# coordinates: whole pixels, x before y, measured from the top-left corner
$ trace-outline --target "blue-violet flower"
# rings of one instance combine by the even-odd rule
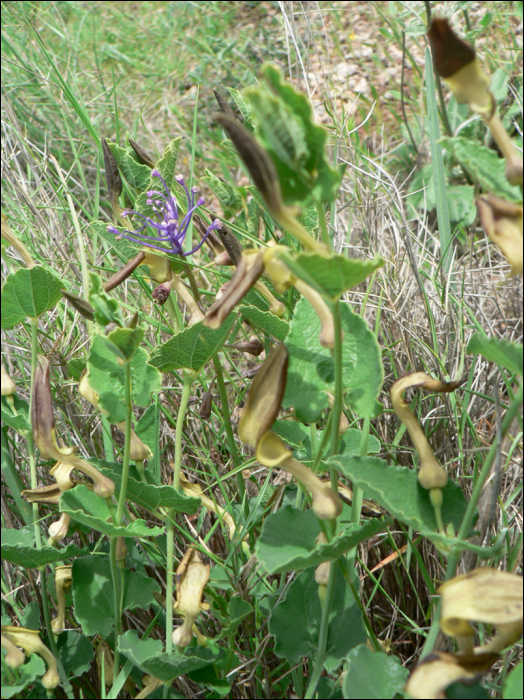
[[[127,210],[123,212],[122,216],[134,215],[142,218],[144,222],[139,230],[120,232],[115,226],[109,225],[106,230],[118,236],[122,236],[139,244],[161,251],[186,256],[193,254],[200,248],[211,231],[220,228],[221,223],[217,218],[212,222],[201,241],[189,252],[183,252],[182,245],[194,211],[206,202],[203,198],[199,198],[195,205],[195,195],[199,188],[193,187],[190,194],[184,182],[182,175],[177,175],[175,179],[185,190],[187,197],[187,212],[181,222],[178,221],[179,216],[176,196],[170,192],[168,187],[158,170],[152,169],[152,177],[158,177],[162,183],[165,193],[151,189],[147,193],[147,204],[153,208],[159,220],[157,221],[139,212]],[[147,226],[159,232],[156,236],[149,236],[141,233]]]

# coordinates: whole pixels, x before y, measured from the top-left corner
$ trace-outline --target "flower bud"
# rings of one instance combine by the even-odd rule
[[[152,295],[153,301],[160,306],[164,305],[168,298],[172,288],[172,281],[168,281],[163,283],[159,285],[153,290]]]
[[[62,513],[62,514],[58,521],[56,521],[49,526],[50,546],[54,546],[55,543],[61,541],[65,536],[66,538],[71,518],[71,516],[67,513]]]
[[[16,392],[16,384],[15,382],[8,373],[2,363],[1,368],[1,396],[10,396]]]
[[[211,417],[212,403],[212,396],[211,392],[205,392],[202,397],[201,405],[199,411],[199,415],[203,420],[207,420]]]
[[[264,346],[261,342],[256,335],[251,335],[248,342],[241,342],[236,345],[237,350],[250,354],[254,356],[259,356],[264,350]]]

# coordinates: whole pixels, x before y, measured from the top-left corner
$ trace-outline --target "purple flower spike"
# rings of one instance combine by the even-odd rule
[[[118,231],[115,226],[109,225],[107,231],[153,249],[184,256],[189,256],[198,250],[202,245],[211,231],[220,228],[221,223],[218,219],[214,220],[197,246],[187,253],[183,253],[182,246],[194,212],[200,206],[206,201],[200,197],[195,204],[195,195],[199,190],[194,186],[190,193],[185,184],[182,175],[176,175],[175,180],[184,188],[187,198],[187,213],[179,223],[178,207],[175,195],[170,192],[168,187],[159,171],[155,169],[151,172],[153,177],[159,178],[163,191],[153,190],[147,191],[147,204],[153,207],[157,220],[146,216],[142,213],[130,210],[123,212],[123,216],[133,215],[142,218],[143,224],[137,231],[127,230],[123,232]],[[149,227],[155,231],[156,235],[146,235],[143,231]]]

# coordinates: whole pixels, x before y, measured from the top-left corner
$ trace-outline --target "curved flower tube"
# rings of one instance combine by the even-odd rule
[[[200,198],[195,202],[195,198],[198,188],[193,187],[190,193],[186,186],[182,175],[178,175],[174,178],[184,190],[187,197],[187,213],[179,223],[179,212],[176,195],[172,194],[159,171],[155,169],[150,174],[160,180],[163,191],[153,190],[147,191],[147,204],[153,208],[158,220],[153,219],[139,212],[127,210],[122,213],[123,218],[132,215],[137,216],[143,220],[142,226],[137,231],[127,230],[122,232],[112,225],[107,226],[107,231],[114,234],[153,249],[186,257],[196,252],[202,245],[211,231],[220,228],[221,224],[219,220],[215,219],[208,228],[205,234],[198,244],[189,252],[183,252],[182,246],[193,215],[197,208],[205,203],[204,199]],[[147,228],[152,229],[158,233],[152,236],[142,233]]]
[[[93,466],[76,454],[76,447],[60,448],[57,443],[54,417],[53,412],[49,372],[49,362],[45,356],[38,356],[33,392],[31,412],[31,422],[34,440],[43,458],[54,459],[72,468],[76,468],[91,478],[95,484],[94,489],[95,493],[104,498],[110,497],[114,493],[115,487],[114,483],[102,474]]]
[[[183,616],[183,624],[173,631],[172,638],[174,644],[179,647],[185,647],[191,642],[194,632],[193,628],[195,621],[202,610],[208,610],[210,606],[203,599],[203,590],[209,579],[210,571],[210,564],[204,562],[200,553],[193,547],[189,547],[178,567],[176,573],[176,600],[173,607],[177,613]]]
[[[256,454],[257,460],[266,467],[272,467],[277,466],[289,472],[311,493],[313,510],[319,519],[334,520],[342,512],[342,502],[339,496],[331,489],[329,485],[320,480],[318,476],[302,463],[292,457],[289,449],[277,434],[269,430],[260,438],[257,445]]]
[[[48,669],[41,679],[42,685],[47,689],[55,688],[60,682],[57,666],[54,656],[46,645],[40,639],[39,631],[30,629],[11,626],[2,626],[2,636],[8,638],[15,646],[23,648],[27,654],[35,653],[42,657],[48,665]]]

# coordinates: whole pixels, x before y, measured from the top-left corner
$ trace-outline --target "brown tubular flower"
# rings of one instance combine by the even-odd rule
[[[111,207],[116,217],[120,219],[120,217],[122,210],[119,204],[119,198],[122,192],[122,182],[116,160],[105,138],[101,139],[104,161],[104,165]]]
[[[490,81],[489,77],[483,72],[478,63],[474,49],[456,35],[449,25],[447,19],[439,18],[434,18],[427,33],[431,46],[435,70],[449,86],[458,104],[467,103],[471,110],[489,119],[493,115],[495,108],[495,102],[488,88]]]
[[[277,172],[274,164],[266,150],[261,146],[247,129],[241,125],[237,119],[229,114],[215,114],[215,120],[221,125],[235,145],[254,182],[261,194],[270,212],[280,226],[286,229],[300,241],[304,247],[319,253],[327,252],[326,246],[314,240],[309,233],[298,221],[299,208],[286,206],[282,199],[280,185]]]
[[[446,383],[433,379],[422,372],[415,372],[399,379],[391,386],[390,395],[394,410],[404,424],[418,453],[420,464],[418,479],[424,489],[441,489],[446,485],[448,478],[447,474],[434,456],[431,448],[415,416],[411,410],[408,402],[403,399],[403,392],[411,388],[420,387],[429,391],[444,392],[451,392],[464,383],[465,379]]]
[[[238,428],[240,439],[255,448],[263,434],[271,427],[279,411],[284,394],[287,376],[288,360],[288,352],[286,346],[282,344],[275,347],[267,357],[258,371],[251,385],[239,424]]]
[[[244,252],[242,255],[234,275],[225,290],[223,296],[208,309],[204,319],[204,325],[212,329],[218,329],[228,315],[260,277],[262,275],[264,268],[262,253],[253,250]]]
[[[42,685],[47,689],[55,688],[60,682],[57,666],[55,659],[48,647],[44,645],[39,636],[39,632],[35,630],[10,626],[1,626],[2,637],[6,636],[11,643],[17,647],[22,647],[27,654],[35,653],[42,657],[48,665],[48,669],[41,679]]]
[[[460,650],[466,653],[485,654],[497,653],[507,646],[517,641],[522,636],[523,620],[523,599],[522,578],[514,574],[487,567],[455,577],[442,585],[437,591],[441,596],[442,603],[440,625],[443,632],[456,638]],[[469,621],[495,625],[498,633],[486,644],[473,648],[472,641],[474,632]]]
[[[141,163],[146,165],[151,168],[155,168],[155,161],[153,157],[143,148],[137,143],[132,140],[133,139],[128,138],[129,143],[133,149],[138,158]]]
[[[59,448],[56,439],[55,423],[53,413],[49,371],[49,363],[46,357],[38,356],[33,388],[33,392],[31,408],[31,421],[34,440],[44,458],[53,459],[80,470],[92,479],[95,484],[94,490],[97,495],[107,498],[114,494],[115,486],[111,480],[101,474],[97,469],[75,454],[76,448]]]
[[[511,266],[511,277],[523,271],[523,206],[509,202],[488,193],[477,198],[476,203],[482,228],[494,243],[499,247]]]
[[[342,509],[342,502],[338,496],[310,470],[291,456],[291,451],[276,434],[269,430],[279,411],[285,389],[288,361],[288,351],[284,345],[278,345],[268,356],[262,365],[252,383],[238,427],[240,439],[255,448],[257,460],[268,468],[279,466],[294,475],[312,495],[313,509],[318,517],[331,520],[337,517]]]
[[[209,604],[203,600],[203,590],[209,579],[210,571],[210,564],[204,562],[199,552],[193,547],[189,547],[176,571],[176,598],[173,609],[180,615],[184,617],[183,624],[173,631],[172,638],[174,644],[179,647],[185,647],[190,643],[193,637],[193,626],[201,610],[209,610]]]
[[[467,103],[471,110],[480,115],[490,130],[506,161],[506,178],[511,185],[521,185],[523,181],[523,163],[522,158],[515,148],[502,123],[495,113],[495,101],[489,90],[490,79],[480,67],[474,49],[457,36],[450,27],[446,19],[434,18],[428,33],[436,71],[448,85],[458,103]]]

